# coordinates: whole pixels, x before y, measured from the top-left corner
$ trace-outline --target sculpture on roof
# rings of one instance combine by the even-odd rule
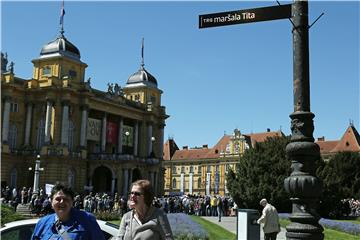
[[[11,62],[9,65],[9,71],[12,75],[14,72],[14,62]]]
[[[7,71],[7,65],[8,61],[7,57],[7,53],[3,54],[5,53],[1,52],[1,72],[3,73]]]

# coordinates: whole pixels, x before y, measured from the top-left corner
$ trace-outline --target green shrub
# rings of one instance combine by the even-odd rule
[[[119,220],[120,218],[120,214],[115,212],[116,213],[112,212],[113,213],[109,212],[99,212],[94,214],[97,219],[107,221]]]
[[[13,208],[8,206],[4,204],[1,204],[1,226],[5,224],[6,223],[18,220],[22,220],[26,218],[25,217],[15,212]]]

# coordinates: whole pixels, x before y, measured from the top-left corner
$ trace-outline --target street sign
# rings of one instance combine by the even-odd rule
[[[291,17],[291,3],[286,5],[266,7],[240,10],[236,11],[223,12],[201,15],[199,15],[199,28],[204,28],[221,26],[228,25],[248,23],[264,21],[282,19]]]

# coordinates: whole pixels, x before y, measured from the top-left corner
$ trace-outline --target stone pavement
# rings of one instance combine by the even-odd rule
[[[206,216],[202,217],[202,218],[207,220],[218,225],[231,232],[235,234],[236,234],[236,224],[237,218],[235,217],[223,217],[221,218],[221,222],[218,222],[218,217],[204,217]],[[285,228],[281,228],[281,232],[277,235],[277,240],[286,240],[286,230]],[[260,229],[260,240],[263,240],[264,238],[264,234],[261,226]],[[251,240],[257,240],[255,239],[248,239]]]

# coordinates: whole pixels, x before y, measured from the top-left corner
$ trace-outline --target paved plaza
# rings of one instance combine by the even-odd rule
[[[222,227],[227,230],[235,234],[236,234],[236,224],[237,218],[235,217],[222,217],[221,222],[218,222],[218,217],[201,217]],[[286,230],[285,228],[281,228],[281,232],[277,235],[277,240],[286,240]],[[262,227],[260,227],[260,239],[263,240],[264,238],[264,234],[262,230]]]

